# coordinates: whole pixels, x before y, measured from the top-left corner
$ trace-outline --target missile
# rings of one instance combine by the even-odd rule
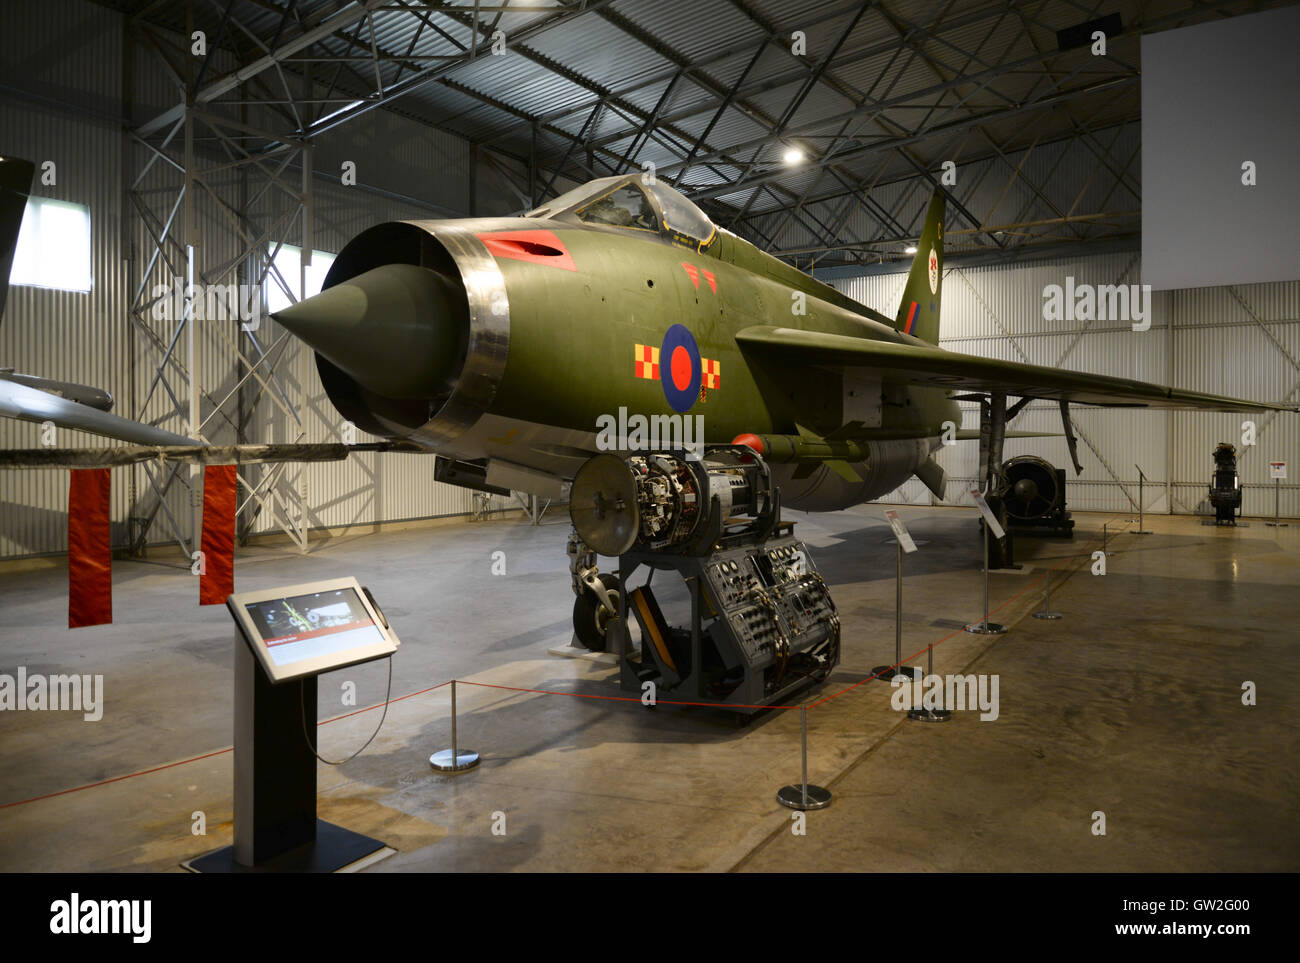
[[[869,443],[863,440],[829,439],[809,433],[796,435],[746,433],[735,437],[732,444],[748,446],[771,463],[800,465],[794,477],[799,478],[805,477],[818,467],[824,465],[847,482],[854,484],[863,480],[851,464],[866,462],[871,458]]]
[[[731,443],[750,447],[768,461],[775,463],[789,463],[805,461],[826,461],[837,460],[851,462],[867,461],[870,456],[869,444],[864,440],[833,440],[813,435],[766,434],[758,435],[747,433],[736,437]]]
[[[432,399],[446,394],[453,384],[464,355],[469,323],[464,291],[459,282],[440,272],[414,265],[397,263],[380,266],[326,288],[320,293],[273,314],[273,318],[365,388],[386,397],[400,399]]]

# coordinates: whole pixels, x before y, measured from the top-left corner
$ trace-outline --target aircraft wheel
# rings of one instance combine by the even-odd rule
[[[609,621],[613,618],[589,591],[584,591],[575,600],[573,611],[573,623],[575,633],[580,643],[590,651],[601,652],[606,651],[606,628]],[[607,573],[597,575],[605,589],[614,594],[614,601],[617,606],[620,583],[616,576]]]

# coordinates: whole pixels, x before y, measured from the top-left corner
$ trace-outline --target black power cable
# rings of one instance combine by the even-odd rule
[[[392,655],[387,658],[388,668],[388,681],[383,713],[375,730],[370,737],[356,752],[341,761],[333,761],[326,759],[318,754],[312,744],[307,726],[304,689],[300,687],[300,700],[302,728],[303,734],[308,746],[312,753],[320,762],[333,766],[341,765],[354,759],[370,745],[378,734],[384,722],[391,699],[392,665]]]

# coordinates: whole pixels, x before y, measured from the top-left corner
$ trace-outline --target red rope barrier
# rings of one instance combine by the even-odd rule
[[[92,783],[77,786],[26,799],[0,804],[1,810],[84,790],[95,788],[133,778],[158,772],[221,755],[233,751],[233,746],[227,747],[178,761],[118,776]],[[449,680],[437,685],[390,700],[386,703],[380,703],[338,716],[318,722],[318,726],[330,723],[401,701],[436,690],[450,684]]]
[[[641,698],[633,696],[613,696],[544,690],[462,680],[448,680],[442,683],[393,699],[317,722],[319,726],[342,720],[445,687],[455,681],[461,684],[526,693],[564,696],[597,700],[640,703]],[[67,794],[100,787],[129,779],[162,771],[231,752],[233,747],[225,748],[178,761],[26,799],[0,804],[0,810],[53,798]],[[655,699],[655,704],[762,710],[775,709],[815,708],[857,689],[866,683],[879,678],[882,673],[878,672],[839,691],[809,704],[783,704],[753,705]],[[1022,596],[1053,571],[1059,571],[1062,565],[1057,565],[1029,583],[1020,591],[990,611],[990,615],[1001,610]],[[964,631],[964,627],[932,643],[896,665],[887,668],[897,669]],[[1089,553],[1086,549],[1067,557],[1066,563]],[[1088,543],[1096,540],[1096,535]]]

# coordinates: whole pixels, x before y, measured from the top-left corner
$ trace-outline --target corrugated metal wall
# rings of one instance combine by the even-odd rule
[[[1126,321],[1044,321],[1044,289],[1072,276],[1077,284],[1141,283],[1141,262],[1137,253],[1112,253],[1073,259],[1045,260],[1017,267],[947,268],[944,281],[942,346],[955,351],[1125,377],[1263,401],[1296,403],[1300,386],[1300,282],[1161,292],[1152,295],[1151,330],[1136,333]],[[1105,409],[1072,407],[1084,471],[1077,479],[1070,473],[1070,504],[1081,510],[1130,511],[1138,495],[1138,465],[1147,476],[1145,502],[1148,512],[1210,512],[1206,497],[1214,447],[1220,440],[1237,444],[1246,515],[1272,515],[1275,496],[1267,465],[1270,460],[1293,461],[1300,450],[1300,417]],[[850,297],[893,316],[902,295],[905,273],[834,279],[831,283]],[[978,444],[967,441],[943,450],[937,458],[950,475],[950,503],[969,503],[961,492],[977,477]],[[1064,438],[1007,440],[1005,455],[1038,454],[1060,467],[1070,465]],[[1010,425],[1013,429],[1060,432],[1055,403],[1034,402]],[[929,492],[914,479],[885,500],[929,504]],[[1293,480],[1281,486],[1281,514],[1300,515],[1300,486]],[[1249,419],[1257,425],[1257,445],[1242,447],[1242,423]],[[978,406],[964,402],[964,427],[978,428]]]
[[[91,212],[93,289],[88,293],[63,292],[27,286],[11,286],[0,332],[0,365],[39,375],[105,387],[119,397],[124,385],[127,337],[124,312],[125,265],[121,256],[122,149],[113,111],[117,100],[101,93],[121,89],[121,19],[108,11],[79,4],[52,3],[41,5],[16,5],[5,14],[19,29],[0,31],[0,56],[6,86],[20,80],[41,99],[20,100],[7,93],[0,101],[0,151],[35,160],[39,167],[32,194],[88,205]],[[59,471],[0,472],[0,556],[59,550],[66,546],[67,473]],[[3,419],[0,423],[0,446],[33,448],[40,443],[40,426]],[[124,489],[114,491],[113,518],[125,519],[128,506]],[[62,444],[93,445],[89,435],[60,432]],[[64,106],[79,98],[80,90],[93,92],[82,102],[94,106],[77,113]],[[54,161],[55,184],[43,184],[39,165]]]
[[[138,416],[162,352],[131,330],[127,308],[152,244],[140,218],[128,209],[125,189],[141,169],[147,153],[124,139],[124,23],[118,13],[80,0],[51,0],[5,13],[17,28],[0,34],[0,81],[10,90],[0,102],[0,149],[58,166],[55,185],[36,184],[32,193],[82,203],[91,209],[94,289],[86,295],[20,286],[11,288],[0,336],[0,364],[24,372],[100,386],[115,394],[117,414]],[[384,112],[372,112],[356,124],[344,125],[323,136],[315,151],[313,180],[315,249],[337,252],[348,238],[380,220],[468,214],[471,153],[467,142]],[[305,481],[310,526],[332,526],[468,513],[471,493],[433,481],[431,457],[367,454],[342,462],[285,469],[287,488]],[[66,551],[66,471],[0,472],[0,558]],[[324,395],[314,366],[295,340],[276,371],[279,386],[300,416],[303,441],[337,441],[341,420]],[[204,419],[239,379],[235,321],[204,321],[196,327]],[[199,271],[212,271],[239,251],[238,230],[208,193],[196,193],[196,260]],[[175,87],[150,54],[134,47],[128,88],[134,104],[129,121],[135,124],[174,103]],[[114,469],[114,544],[126,544],[129,518],[149,512],[154,499],[144,468]],[[250,409],[247,441],[292,441],[300,427],[264,393]],[[182,537],[190,536],[189,492],[174,485],[149,541],[174,544],[168,512]],[[137,188],[143,201],[165,215],[180,183],[177,173],[158,163]],[[4,419],[0,421],[0,446],[39,447],[40,426]],[[294,202],[274,189],[248,208],[250,218],[269,226]],[[213,442],[234,442],[234,399],[204,429]],[[161,384],[143,411],[144,421],[163,417],[172,407]],[[209,178],[227,203],[240,197],[238,173]],[[60,431],[58,445],[96,447],[112,443],[84,433]],[[343,160],[356,160],[359,187],[344,187],[333,177]],[[173,271],[159,263],[146,280],[146,291],[169,282]],[[264,511],[251,528],[253,532],[281,529],[281,520]],[[176,322],[163,318],[151,323],[163,345],[170,339]],[[282,332],[265,320],[256,334],[267,349]],[[285,243],[301,242],[296,219],[282,232]],[[177,371],[168,380],[184,402],[186,385]],[[242,473],[253,485],[271,469],[253,468]],[[302,177],[296,162],[283,175],[294,186]],[[182,419],[170,416],[161,424],[182,431]],[[421,200],[412,204],[365,188]],[[252,381],[244,396],[249,403],[258,386]],[[133,341],[136,359],[134,379],[130,374]],[[250,197],[264,182],[253,178]]]

